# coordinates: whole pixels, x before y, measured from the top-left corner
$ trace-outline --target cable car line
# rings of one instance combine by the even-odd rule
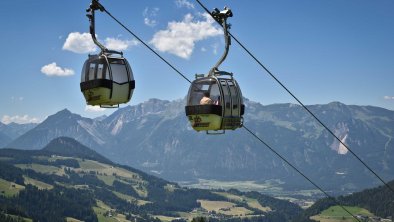
[[[360,162],[377,178],[390,190],[394,193],[394,189],[390,186],[370,167],[351,149],[337,136],[336,136],[334,132],[330,129],[311,111],[278,79],[271,71],[267,68],[248,50],[234,35],[229,32],[229,34],[253,59],[256,62],[278,83],[281,87],[297,101],[311,116],[329,132],[337,141],[341,144]],[[214,18],[214,17],[210,11],[202,4],[200,0],[196,0],[197,3],[208,13]],[[218,23],[221,25],[223,24]]]
[[[276,155],[291,167],[296,171],[303,177],[307,180],[314,186],[317,188],[330,199],[332,200],[350,215],[358,221],[360,222],[360,220],[356,217],[341,204],[333,197],[323,190],[320,186],[315,183],[310,179],[296,167],[280,154],[268,144],[265,142],[248,128],[247,128],[244,123],[243,128],[258,140],[274,153]]]
[[[350,212],[335,199],[326,192],[319,186],[315,183],[288,161],[281,155],[277,152],[270,146],[255,134],[251,131],[243,124],[242,127],[246,129],[251,135],[257,139],[285,162],[300,174],[306,179],[314,186],[327,196],[329,198],[336,202],[337,204],[353,217],[358,221],[361,222]],[[133,33],[125,26],[111,14],[101,5],[101,8],[102,6],[104,12],[105,12],[119,24],[142,43],[156,55],[187,81],[191,84],[191,81],[177,69],[150,47],[136,35]],[[91,1],[96,1],[98,4],[98,0],[93,0]]]
[[[193,129],[197,131],[206,131],[207,134],[224,134],[226,130],[234,130],[242,127],[245,108],[245,106],[243,102],[242,93],[238,84],[232,73],[224,71],[220,71],[219,67],[226,58],[230,49],[231,39],[228,33],[230,26],[227,22],[228,18],[233,16],[231,9],[226,7],[221,11],[217,9],[213,12],[214,19],[222,24],[225,43],[225,48],[222,55],[216,63],[213,68],[210,69],[207,75],[201,74],[197,74],[189,89],[186,102],[185,111],[187,117]]]
[[[89,55],[83,66],[81,77],[80,88],[88,105],[99,105],[100,107],[111,108],[117,108],[122,103],[127,103],[131,98],[135,87],[135,83],[132,70],[126,58],[123,57],[123,53],[113,50],[109,50],[96,39],[95,26],[95,11],[98,10],[102,11],[103,7],[93,0],[86,12],[90,23],[90,33],[93,41],[101,50],[100,54],[93,55]]]

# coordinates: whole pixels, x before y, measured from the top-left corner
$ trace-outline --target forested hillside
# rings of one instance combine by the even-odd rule
[[[44,222],[63,221],[67,218],[72,218],[88,222],[102,221],[106,218],[115,218],[125,221],[160,221],[184,221],[199,217],[209,218],[213,221],[289,221],[303,211],[300,207],[287,201],[277,199],[254,192],[245,193],[234,190],[229,191],[194,189],[183,188],[175,184],[131,168],[113,163],[100,155],[72,139],[63,137],[54,140],[42,150],[22,150],[0,149],[0,212],[4,215],[12,215]]]
[[[329,208],[335,206],[339,203],[343,206],[352,206],[362,208],[367,210],[373,214],[381,218],[394,218],[394,193],[389,189],[385,186],[378,186],[380,187],[364,190],[364,191],[345,196],[336,197],[337,203],[331,199],[326,198],[319,200],[311,207],[304,212],[302,216],[295,221],[310,221],[309,217],[316,215]],[[394,181],[392,181],[387,184],[393,188],[394,186]]]

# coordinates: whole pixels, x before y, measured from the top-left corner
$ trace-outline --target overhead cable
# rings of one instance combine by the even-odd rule
[[[291,167],[303,177],[307,180],[314,186],[324,194],[330,199],[332,200],[350,215],[358,221],[360,222],[357,217],[356,217],[334,198],[325,191],[318,185],[315,183],[310,179],[296,167],[291,163],[283,156],[280,154],[275,150],[268,144],[254,133],[248,128],[247,128],[244,123],[243,128],[258,140],[263,144],[269,149],[283,161]]]
[[[334,198],[331,196],[315,183],[288,161],[260,138],[255,134],[251,131],[244,125],[243,127],[253,136],[266,146],[286,163],[290,166],[306,179],[314,186],[327,196],[330,199],[334,201],[343,209],[358,221],[360,222],[357,217],[356,217],[343,206]],[[135,34],[131,31],[117,19],[100,4],[103,9],[104,13],[105,12],[120,25],[131,34],[139,41],[143,44],[157,56],[168,65],[175,71],[180,75],[187,81],[191,84],[191,81],[177,69],[161,56],[148,45],[140,38]]]
[[[108,11],[96,0],[93,1],[95,1],[102,7],[103,11],[107,14],[113,19],[128,32],[132,35],[146,47],[153,53],[157,56],[164,62],[187,81],[190,83],[192,82],[170,63],[154,50],[140,38],[129,29],[122,23],[117,19]]]
[[[394,193],[394,189],[386,182],[370,167],[351,149],[337,136],[336,136],[334,132],[330,129],[308,108],[284,85],[281,81],[252,54],[231,32],[229,32],[229,34],[245,51],[246,52],[276,81],[281,87],[297,101],[312,117],[322,126],[341,144],[360,162],[377,178],[388,188]],[[196,0],[201,7],[208,13],[213,17],[211,12],[202,4],[200,0]],[[221,25],[220,22],[219,25]]]

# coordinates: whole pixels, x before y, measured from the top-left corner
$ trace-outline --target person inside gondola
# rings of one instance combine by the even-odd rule
[[[200,101],[200,105],[209,105],[213,104],[213,102],[211,98],[210,99],[210,95],[209,91],[205,91],[201,100]]]

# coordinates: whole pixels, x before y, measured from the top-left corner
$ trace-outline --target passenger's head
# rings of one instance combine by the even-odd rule
[[[206,97],[210,97],[210,92],[208,91],[206,91],[202,94]]]

